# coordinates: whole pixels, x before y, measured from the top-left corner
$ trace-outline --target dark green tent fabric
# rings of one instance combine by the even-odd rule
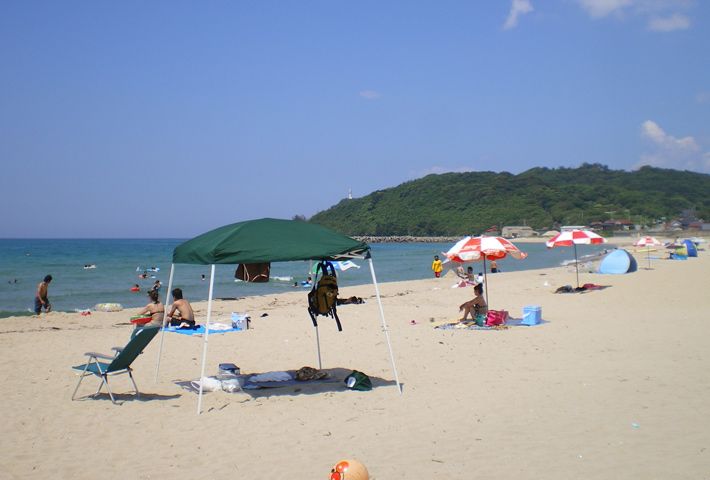
[[[370,248],[366,243],[360,242],[321,226],[299,221],[266,218],[242,222],[221,227],[201,235],[185,242],[174,249],[173,264],[245,264],[303,260],[334,260],[356,256],[367,257]]]

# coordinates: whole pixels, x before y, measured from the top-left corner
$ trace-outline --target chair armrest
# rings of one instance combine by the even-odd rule
[[[94,352],[87,352],[86,351],[85,356],[89,356],[95,358],[99,358],[107,360],[112,360],[115,358],[112,356]]]

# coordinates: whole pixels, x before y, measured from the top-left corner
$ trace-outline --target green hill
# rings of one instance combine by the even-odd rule
[[[455,236],[484,233],[490,226],[527,225],[535,229],[547,229],[560,224],[587,225],[594,221],[603,221],[613,218],[630,218],[634,222],[651,224],[660,218],[675,219],[685,210],[694,209],[696,217],[710,219],[710,176],[693,172],[645,167],[633,172],[614,170],[599,164],[584,164],[578,168],[534,168],[517,175],[489,172],[451,173],[428,176],[355,199],[345,199],[331,208],[313,215],[309,222],[325,226],[347,235],[370,235]]]

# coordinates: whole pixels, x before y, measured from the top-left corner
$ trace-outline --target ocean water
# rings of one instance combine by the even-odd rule
[[[49,287],[49,298],[54,311],[73,311],[89,309],[100,303],[119,303],[125,308],[144,307],[148,302],[145,294],[157,279],[163,282],[160,301],[164,301],[168,284],[173,249],[185,239],[0,239],[0,317],[32,315],[37,284],[49,273],[54,278]],[[430,269],[434,254],[444,259],[442,252],[447,250],[454,244],[428,243],[375,244],[371,245],[373,262],[378,283],[429,278],[433,275]],[[309,262],[280,262],[271,264],[271,282],[259,284],[234,281],[235,265],[216,265],[214,298],[230,298],[294,291],[293,283],[297,282],[305,297],[308,289],[299,285],[309,277]],[[523,260],[516,260],[509,257],[498,261],[501,271],[508,272],[552,267],[574,258],[573,247],[547,249],[542,243],[521,243],[517,246],[529,255]],[[209,292],[210,266],[175,265],[173,287],[182,287],[185,298],[192,302],[207,300]],[[352,268],[339,273],[339,287],[369,284],[372,280],[368,262],[364,260],[353,260],[360,268]],[[578,256],[592,255],[614,246],[610,244],[578,247]],[[158,272],[148,272],[148,279],[138,279],[139,273],[154,266]],[[475,272],[483,271],[482,261],[472,264]],[[129,291],[134,284],[138,284],[142,292]],[[94,269],[85,269],[84,265],[96,265]]]

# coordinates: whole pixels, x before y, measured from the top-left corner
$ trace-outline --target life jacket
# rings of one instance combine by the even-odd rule
[[[316,316],[321,315],[326,316],[330,316],[335,319],[339,331],[342,331],[342,327],[336,311],[338,290],[337,279],[334,266],[329,261],[319,262],[316,268],[315,276],[318,277],[318,273],[322,270],[322,277],[316,282],[314,281],[312,289],[308,295],[308,311],[314,324],[317,328]]]

